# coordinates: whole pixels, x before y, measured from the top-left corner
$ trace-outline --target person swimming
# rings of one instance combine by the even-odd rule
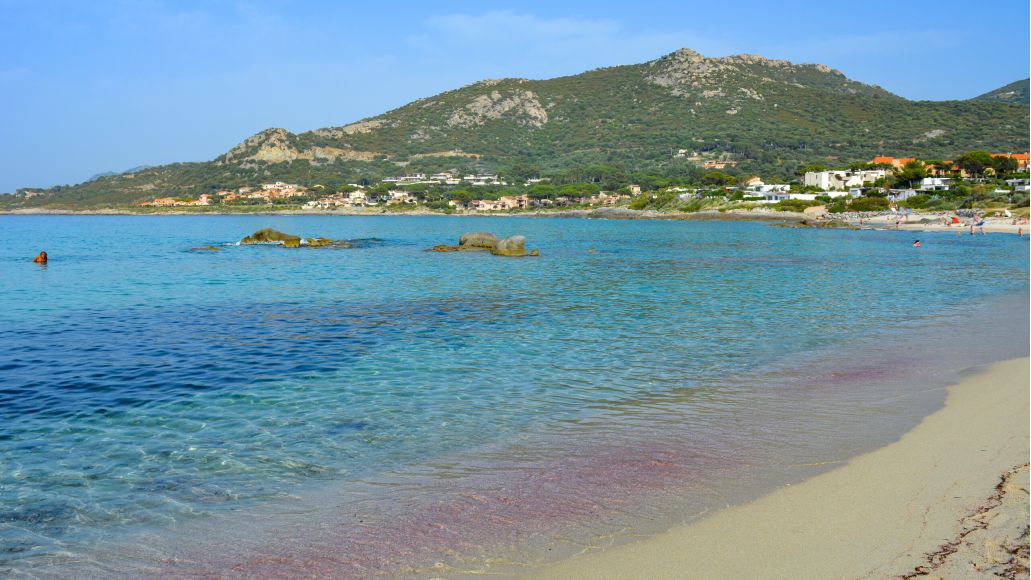
[[[915,248],[919,248],[920,246],[920,240],[918,239],[913,242],[913,247]]]
[[[41,251],[33,260],[34,263],[46,264],[48,260],[47,252]]]

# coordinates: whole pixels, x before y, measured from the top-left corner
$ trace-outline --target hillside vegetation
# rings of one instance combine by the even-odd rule
[[[507,79],[482,81],[415,102],[357,123],[294,134],[282,129],[265,129],[210,162],[172,164],[98,179],[74,186],[19,190],[18,196],[0,196],[2,206],[87,208],[130,204],[161,195],[192,195],[276,180],[330,187],[413,171],[498,171],[522,176],[577,171],[602,164],[628,172],[670,175],[692,173],[704,159],[726,158],[739,162],[736,169],[768,176],[791,175],[801,163],[846,164],[884,154],[934,159],[949,158],[964,150],[1027,151],[1029,119],[1026,80],[968,101],[909,101],[876,86],[859,83],[824,65],[796,64],[749,55],[709,58],[685,48],[647,63],[599,69],[572,76],[543,80]],[[1023,100],[1010,98],[1014,85],[1023,86]]]

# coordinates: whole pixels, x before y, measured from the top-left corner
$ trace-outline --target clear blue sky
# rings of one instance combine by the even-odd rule
[[[276,125],[295,131],[345,124],[478,79],[508,77],[549,78],[603,66],[642,62],[685,46],[710,56],[744,53],[830,65],[856,80],[878,84],[909,99],[966,99],[1029,75],[1029,6],[1026,0],[939,1],[932,4],[892,1],[851,2],[780,0],[685,2],[621,1],[407,2],[116,0],[0,0],[0,193],[20,187],[75,183],[99,172],[149,164],[211,159],[260,129]]]

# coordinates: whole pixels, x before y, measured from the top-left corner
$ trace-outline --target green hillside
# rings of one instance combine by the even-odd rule
[[[965,150],[1028,151],[1029,106],[983,96],[969,101],[908,101],[876,86],[859,83],[826,66],[775,61],[748,54],[710,59],[684,48],[648,63],[599,69],[572,76],[543,80],[508,79],[488,80],[426,98],[360,122],[295,134],[277,128],[262,131],[211,162],[173,164],[121,175],[101,177],[85,184],[41,190],[21,190],[18,196],[0,203],[9,206],[93,207],[131,203],[161,195],[191,195],[277,179],[330,186],[411,171],[451,169],[533,173],[562,172],[603,163],[630,172],[687,173],[704,159],[722,156],[739,161],[738,170],[768,175],[790,175],[802,161],[836,164],[867,160],[877,154],[947,159]]]
[[[998,102],[1012,104],[1025,105],[1029,105],[1029,85],[1031,85],[1031,79],[1023,79],[1025,80],[1016,81],[1005,86],[983,94],[975,98],[975,100]]]

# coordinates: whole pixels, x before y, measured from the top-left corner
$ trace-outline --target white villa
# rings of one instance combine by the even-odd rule
[[[816,187],[822,190],[844,190],[854,187],[858,187],[886,176],[886,172],[883,168],[874,170],[836,170],[816,172],[807,172],[804,177],[803,185],[809,187]]]

